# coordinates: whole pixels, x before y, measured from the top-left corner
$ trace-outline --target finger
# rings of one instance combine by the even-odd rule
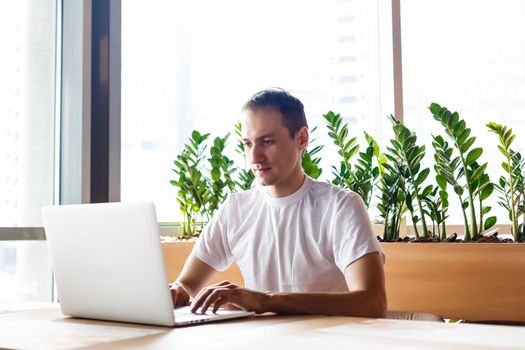
[[[218,310],[222,307],[223,307],[223,305],[228,303],[227,299],[221,296],[215,302],[213,306],[213,310],[212,310],[214,314],[216,314]]]
[[[177,291],[172,289],[171,291],[170,289],[170,292],[172,299],[173,306],[176,307],[177,300],[178,298]]]
[[[176,306],[176,307],[185,306],[189,305],[189,295],[186,293],[182,291],[178,291],[177,295]]]
[[[231,283],[231,282],[227,280],[223,280],[223,281],[217,283],[210,286],[208,287],[222,287],[227,286],[233,283]]]
[[[201,307],[204,302],[214,290],[226,288],[230,289],[234,289],[238,287],[238,286],[226,280],[202,289],[192,301],[191,304],[191,312],[196,313],[199,308]]]
[[[208,296],[202,305],[201,309],[201,313],[206,313],[206,312],[211,305],[215,303],[218,299],[222,298],[224,299],[228,298],[226,293],[230,291],[227,289],[216,289],[208,295]]]
[[[209,287],[205,287],[207,288],[202,289],[199,293],[193,300],[191,304],[191,312],[194,313],[198,310],[207,298],[208,297],[210,293],[212,293],[214,289]]]
[[[172,298],[174,307],[176,307],[183,306],[187,304],[187,296],[182,291],[178,290],[174,290],[173,292],[172,290]]]
[[[224,305],[221,305],[222,308],[229,310],[245,310],[244,308],[239,305],[234,303],[231,301],[230,301]]]

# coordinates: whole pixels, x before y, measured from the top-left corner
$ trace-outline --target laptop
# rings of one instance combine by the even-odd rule
[[[62,313],[69,316],[93,319],[167,326],[183,326],[234,318],[250,316],[255,313],[241,310],[219,310],[216,315],[209,311],[205,314],[191,314],[189,307],[174,309],[167,278],[154,204],[148,201],[138,203],[113,203],[49,206],[42,209],[43,220],[56,282],[57,293]]]

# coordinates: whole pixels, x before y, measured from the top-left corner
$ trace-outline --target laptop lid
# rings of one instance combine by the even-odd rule
[[[63,314],[77,317],[171,326],[175,323],[171,296],[169,291],[154,205],[150,201],[139,203],[114,203],[69,205],[46,207],[42,209],[43,220],[56,282],[58,297]]]

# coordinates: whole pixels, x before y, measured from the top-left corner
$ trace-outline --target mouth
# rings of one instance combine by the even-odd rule
[[[262,175],[266,174],[270,169],[271,171],[271,167],[261,167],[259,168],[254,168],[253,170],[255,174]]]

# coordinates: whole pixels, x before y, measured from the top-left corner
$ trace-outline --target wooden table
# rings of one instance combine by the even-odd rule
[[[182,328],[169,328],[69,318],[62,315],[58,307],[54,306],[49,308],[11,312],[0,314],[0,348],[49,349],[59,349],[83,347],[90,349],[229,349],[263,349],[267,350],[286,349],[390,349],[525,349],[525,327],[464,324],[449,324],[434,322],[355,318],[351,317],[293,316],[264,315],[246,319],[221,322]]]

